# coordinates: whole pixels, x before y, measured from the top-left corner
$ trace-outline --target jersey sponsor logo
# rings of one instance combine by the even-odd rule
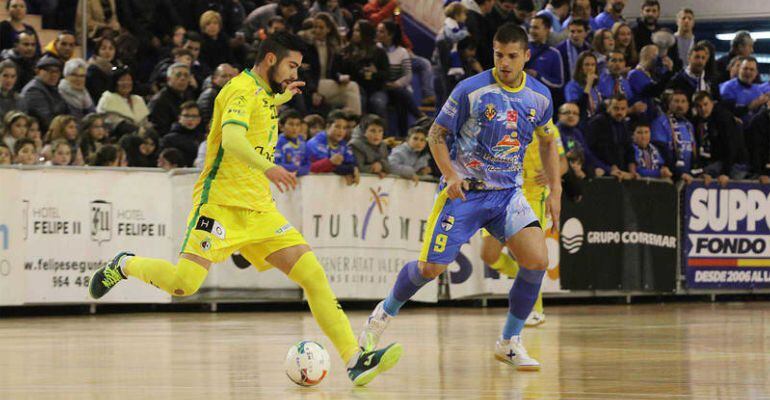
[[[455,218],[451,215],[447,215],[442,219],[441,224],[442,227],[444,231],[448,232],[452,229],[455,222]]]
[[[476,159],[472,159],[472,160],[464,164],[466,165],[463,165],[467,168],[476,170],[481,168],[483,165],[484,164],[480,161]]]
[[[217,238],[221,239],[225,239],[226,231],[224,227],[218,222],[211,218],[201,216],[197,222],[195,229],[207,232],[214,234]]]
[[[486,118],[490,121],[494,119],[497,114],[497,111],[494,105],[490,103],[486,105],[484,114]]]
[[[448,117],[454,117],[457,113],[457,102],[453,99],[450,97],[445,103],[443,107],[442,108],[441,113],[447,116]]]
[[[513,110],[509,109],[507,112],[506,119],[506,127],[509,129],[515,130],[519,127],[517,125],[518,119],[518,114],[517,110]]]
[[[536,116],[536,112],[535,108],[530,108],[529,111],[529,115],[527,116],[527,120],[532,123],[535,123]]]
[[[521,146],[520,141],[516,138],[510,135],[505,135],[496,145],[492,147],[495,157],[502,157],[504,158],[509,155],[516,153],[520,150]]]
[[[290,224],[286,224],[284,225],[275,231],[275,234],[279,235],[284,233],[291,229],[292,227],[292,225]]]

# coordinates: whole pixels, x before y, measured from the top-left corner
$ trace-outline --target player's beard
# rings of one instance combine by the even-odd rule
[[[276,66],[271,66],[268,70],[269,83],[272,91],[274,93],[282,93],[283,91],[283,87],[282,83],[277,81],[276,78]]]

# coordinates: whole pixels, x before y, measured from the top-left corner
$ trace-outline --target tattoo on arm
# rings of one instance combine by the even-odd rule
[[[431,127],[428,134],[428,140],[429,144],[445,144],[446,142],[445,138],[448,133],[448,129],[445,128],[435,123]]]

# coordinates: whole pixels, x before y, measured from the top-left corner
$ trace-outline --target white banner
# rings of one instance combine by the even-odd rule
[[[24,281],[22,249],[23,241],[21,213],[19,208],[13,206],[20,204],[18,188],[20,184],[20,171],[11,169],[0,169],[0,305],[21,305],[24,300]]]

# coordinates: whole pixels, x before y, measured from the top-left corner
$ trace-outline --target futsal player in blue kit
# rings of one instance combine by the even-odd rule
[[[496,344],[495,358],[522,370],[539,370],[540,363],[528,355],[523,345],[520,334],[537,297],[548,263],[544,232],[522,192],[522,166],[526,148],[537,134],[540,155],[549,181],[550,193],[545,206],[556,224],[559,220],[561,188],[557,147],[554,137],[556,129],[552,122],[553,108],[549,89],[522,71],[530,56],[527,33],[516,24],[505,24],[498,29],[493,40],[494,68],[466,79],[458,84],[443,107],[429,132],[429,143],[432,154],[443,175],[440,188],[427,224],[419,261],[407,262],[400,271],[395,284],[386,299],[379,303],[368,319],[358,342],[365,349],[374,348],[391,319],[397,315],[402,305],[427,283],[441,274],[456,257],[460,248],[482,227],[507,246],[520,264],[520,268],[509,294],[509,309],[502,333]]]

